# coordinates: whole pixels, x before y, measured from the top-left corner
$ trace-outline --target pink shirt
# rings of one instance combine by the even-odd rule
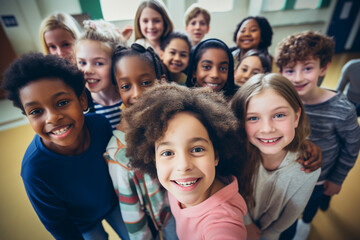
[[[185,240],[192,239],[196,240],[205,239],[207,240],[212,239],[223,239],[246,239],[246,229],[243,223],[243,216],[247,213],[247,208],[244,200],[238,192],[238,183],[235,177],[233,177],[232,182],[221,189],[203,202],[195,206],[187,208],[181,209],[180,204],[170,192],[168,193],[171,209],[176,221],[176,231],[180,240],[184,239]]]

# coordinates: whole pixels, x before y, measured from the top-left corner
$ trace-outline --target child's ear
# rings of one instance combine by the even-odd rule
[[[322,68],[321,69],[320,73],[320,77],[324,77],[328,68],[329,67],[331,63],[329,62],[327,65]]]
[[[215,166],[218,166],[219,160],[219,154],[217,153],[215,153]]]
[[[88,109],[88,105],[87,96],[84,90],[83,92],[80,96],[79,98],[80,104],[82,108],[83,112],[84,112]]]
[[[209,32],[210,28],[209,24],[207,28],[206,34]]]
[[[299,121],[301,114],[301,108],[299,108],[299,109],[295,114],[295,128],[297,128],[298,127]]]
[[[163,60],[164,51],[160,49],[159,52],[159,56],[161,60],[162,62]]]

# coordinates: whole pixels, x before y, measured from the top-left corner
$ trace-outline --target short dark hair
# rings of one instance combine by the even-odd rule
[[[78,97],[83,93],[85,86],[83,73],[74,65],[67,60],[55,55],[45,55],[41,53],[28,53],[23,55],[12,63],[4,73],[4,79],[2,84],[2,88],[7,91],[7,97],[13,102],[14,106],[20,108],[23,114],[26,114],[20,99],[19,92],[23,87],[30,83],[43,78],[52,78],[60,79],[67,85],[72,88]]]
[[[160,46],[163,51],[165,50],[165,49],[170,43],[173,39],[179,39],[184,40],[187,44],[189,48],[189,54],[190,54],[192,46],[189,38],[186,34],[179,32],[172,32],[161,42]]]
[[[196,71],[197,65],[201,58],[204,52],[208,49],[221,49],[226,52],[229,59],[228,74],[227,81],[223,89],[224,95],[231,98],[231,97],[236,91],[238,89],[234,82],[234,64],[233,57],[229,48],[224,42],[220,40],[215,38],[211,38],[203,41],[198,44],[192,54],[189,63],[188,67],[186,85],[189,87],[194,87],[196,83],[193,78],[193,75]]]
[[[239,124],[236,118],[232,112],[228,107],[227,103],[222,94],[217,93],[207,88],[189,88],[173,83],[158,84],[142,94],[137,103],[126,109],[122,112],[122,116],[129,125],[126,136],[127,147],[126,151],[130,161],[130,167],[147,173],[156,178],[155,155],[155,142],[162,137],[166,130],[168,125],[168,121],[177,113],[182,112],[188,112],[194,115],[205,127],[213,144],[214,150],[219,158],[219,163],[216,169],[217,176],[226,176],[233,175],[239,177],[244,163],[246,150],[238,133],[238,128]]]
[[[272,42],[272,38],[273,34],[272,28],[270,24],[266,18],[261,16],[249,16],[245,18],[237,25],[237,26],[233,36],[233,40],[236,44],[237,42],[237,34],[239,30],[244,22],[250,19],[254,19],[258,24],[260,28],[261,38],[261,40],[259,44],[258,49],[266,49],[270,46]]]

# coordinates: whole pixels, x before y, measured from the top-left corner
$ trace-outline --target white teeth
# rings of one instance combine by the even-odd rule
[[[268,140],[262,139],[259,140],[263,142],[266,143],[271,143],[276,141],[281,138],[277,138],[275,139]]]
[[[213,87],[217,87],[219,85],[217,84],[211,83],[207,83],[208,86]]]
[[[59,135],[62,134],[68,130],[70,126],[66,126],[68,127],[65,127],[55,131],[53,131],[51,132],[55,135]]]
[[[185,187],[191,186],[192,185],[196,183],[198,181],[196,180],[192,181],[186,182],[178,182],[174,181],[179,185]]]
[[[99,80],[92,79],[88,79],[87,82],[92,83],[94,83],[98,81]]]

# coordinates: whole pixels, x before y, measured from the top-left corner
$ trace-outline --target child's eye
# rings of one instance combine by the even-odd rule
[[[154,23],[158,23],[162,21],[159,19],[154,19],[153,21]]]
[[[205,149],[201,147],[194,147],[191,152],[193,153],[197,153],[205,151]]]
[[[63,47],[69,47],[71,45],[69,43],[65,43],[64,42]]]
[[[101,66],[105,64],[101,62],[100,62],[96,62],[95,65],[97,66]]]
[[[312,69],[312,67],[307,67],[306,66],[305,71],[311,71]]]
[[[179,55],[183,58],[187,58],[189,56],[186,54],[181,54]]]
[[[277,113],[279,114],[275,114],[274,118],[281,118],[285,117],[285,114],[281,113]]]
[[[248,117],[247,120],[248,121],[255,121],[259,120],[259,118],[254,116],[250,116],[252,117]]]
[[[146,87],[150,85],[152,85],[152,81],[148,80],[146,80],[142,82],[141,85],[142,86],[146,86]]]
[[[252,77],[253,76],[260,73],[260,71],[253,71],[252,73]]]
[[[204,65],[201,67],[205,70],[210,70],[211,68],[211,66],[209,65]]]
[[[249,31],[253,32],[257,32],[259,30],[257,28],[253,28]]]
[[[291,74],[295,72],[292,70],[285,70],[285,72],[284,70],[285,74]]]
[[[170,55],[175,55],[177,53],[174,51],[170,51],[170,53],[169,51]]]
[[[221,72],[227,72],[228,70],[228,68],[226,67],[221,67],[219,68]]]
[[[52,49],[56,49],[56,46],[52,45],[51,46],[47,46]]]
[[[66,105],[71,101],[68,100],[63,100],[59,101],[57,105],[58,107],[62,107]]]
[[[159,154],[164,157],[169,157],[175,154],[172,153],[174,152],[168,151],[164,151]]]
[[[86,62],[84,61],[80,61],[82,60],[78,61],[78,63],[81,67],[82,66],[86,65]]]
[[[207,24],[205,22],[201,21],[200,24],[201,26],[205,26]]]
[[[30,111],[29,111],[28,115],[37,115],[42,113],[44,111],[41,109],[34,109]]]
[[[124,85],[120,85],[120,89],[123,91],[129,90],[130,89],[130,85],[128,84],[122,84]]]

